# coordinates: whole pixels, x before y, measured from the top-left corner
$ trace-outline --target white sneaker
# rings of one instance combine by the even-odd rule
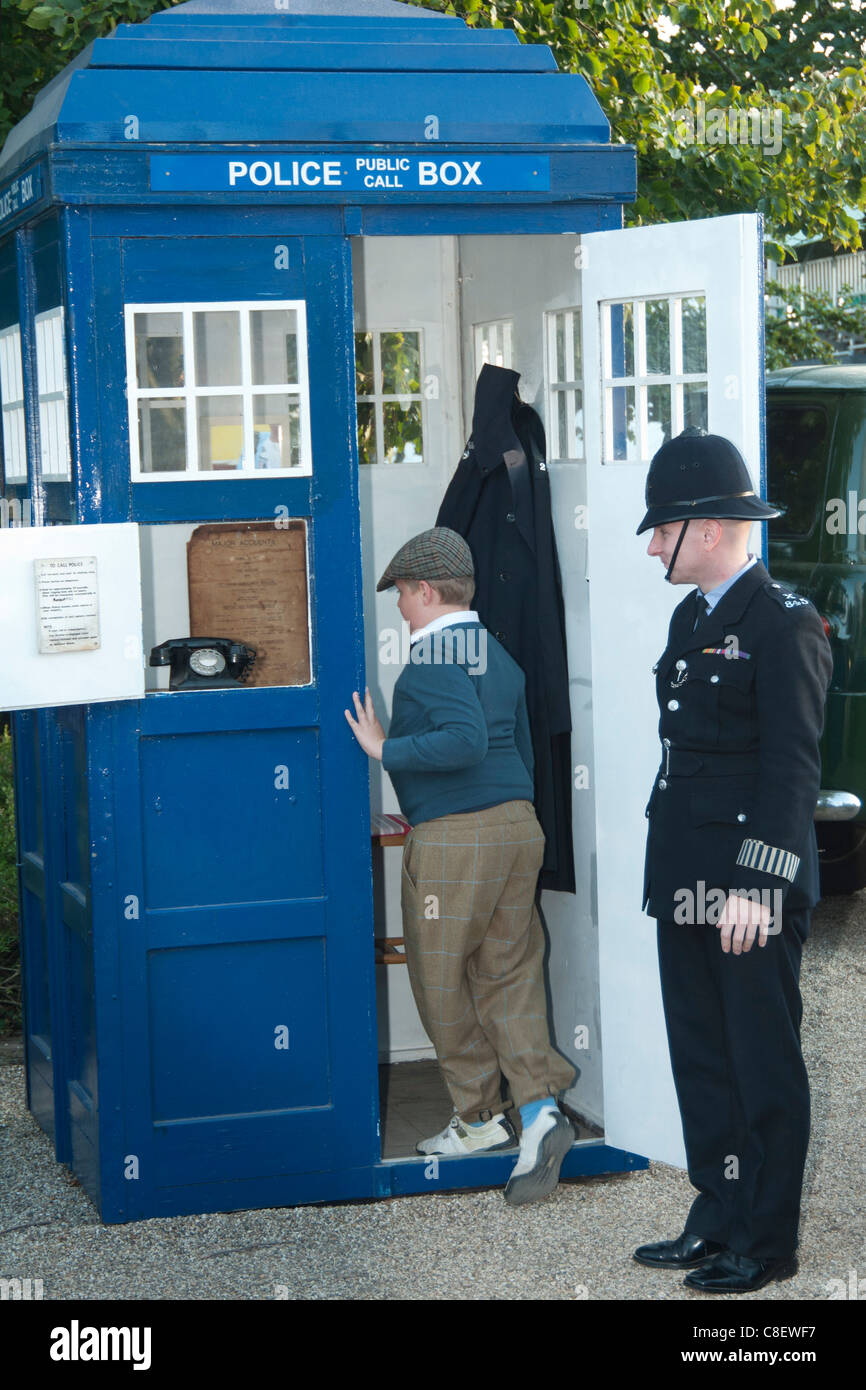
[[[516,1143],[516,1133],[510,1122],[501,1113],[493,1116],[491,1120],[479,1126],[465,1125],[458,1115],[454,1115],[448,1126],[433,1138],[421,1141],[416,1146],[416,1151],[423,1154],[450,1155],[465,1155],[484,1150],[488,1151],[511,1147]]]
[[[561,1164],[575,1137],[571,1122],[557,1109],[545,1108],[522,1133],[519,1156],[505,1190],[505,1200],[512,1205],[528,1203],[548,1196],[558,1183]]]

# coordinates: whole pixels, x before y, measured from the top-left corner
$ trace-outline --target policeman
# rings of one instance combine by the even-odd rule
[[[646,487],[647,512],[636,534],[653,529],[647,554],[661,558],[668,583],[697,585],[673,611],[666,648],[654,669],[660,713],[661,763],[650,801],[643,907],[657,920],[660,975],[671,1060],[684,1134],[690,1180],[698,1192],[680,1237],[639,1247],[634,1259],[654,1267],[689,1270],[684,1283],[705,1292],[747,1292],[795,1274],[800,1195],[809,1131],[809,1087],[800,1044],[799,958],[819,892],[817,850],[813,819],[820,782],[819,740],[832,657],[820,618],[810,601],[774,581],[747,545],[752,521],[780,514],[756,497],[744,460],[729,439],[690,430],[663,445],[652,460]]]

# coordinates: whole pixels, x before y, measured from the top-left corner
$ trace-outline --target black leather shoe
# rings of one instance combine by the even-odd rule
[[[773,1280],[782,1281],[796,1274],[799,1264],[795,1255],[768,1259],[758,1259],[723,1250],[701,1269],[686,1276],[684,1284],[701,1292],[714,1293],[745,1293],[760,1289]]]
[[[634,1252],[633,1258],[640,1263],[651,1267],[684,1269],[705,1263],[725,1248],[722,1244],[707,1240],[690,1232],[683,1232],[677,1239],[643,1245]]]

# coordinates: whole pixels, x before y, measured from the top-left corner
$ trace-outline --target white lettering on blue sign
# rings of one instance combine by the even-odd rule
[[[150,187],[156,191],[223,191],[288,190],[328,192],[332,190],[390,190],[411,192],[442,191],[530,192],[550,190],[550,157],[538,155],[482,155],[471,157],[453,157],[367,151],[342,152],[338,157],[330,152],[309,151],[286,155],[243,151],[236,154],[221,154],[152,156],[150,160]]]
[[[42,190],[42,181],[41,166],[36,166],[26,174],[20,176],[4,187],[0,193],[0,223],[11,218],[41,196]]]

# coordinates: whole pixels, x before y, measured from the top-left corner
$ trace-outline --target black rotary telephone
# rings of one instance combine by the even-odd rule
[[[151,666],[170,666],[169,689],[174,690],[237,688],[249,677],[256,657],[256,649],[227,638],[187,637],[168,640],[152,649],[149,660]]]

